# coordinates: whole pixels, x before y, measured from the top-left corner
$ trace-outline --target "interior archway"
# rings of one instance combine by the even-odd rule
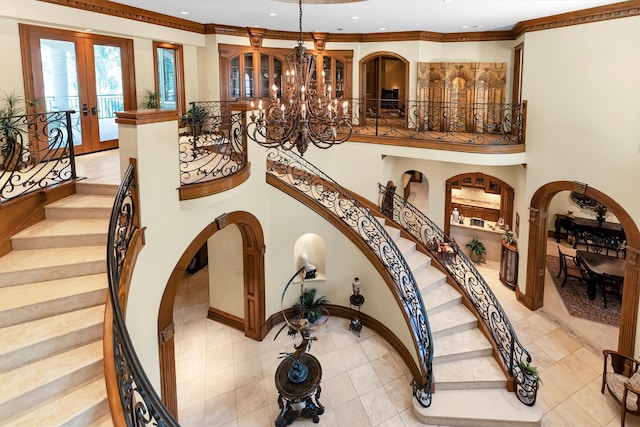
[[[158,317],[158,334],[160,362],[161,395],[165,405],[173,415],[177,418],[177,398],[175,360],[173,311],[177,288],[192,259],[209,238],[230,224],[235,224],[238,228],[242,237],[243,255],[244,291],[244,330],[245,336],[258,340],[262,340],[268,331],[265,319],[265,287],[264,258],[265,248],[263,230],[257,218],[248,212],[238,211],[222,215],[214,220],[197,235],[186,249],[176,265],[166,285],[160,305]]]
[[[638,303],[640,296],[640,268],[638,264],[640,252],[640,233],[636,224],[629,214],[613,199],[601,191],[584,184],[568,181],[555,181],[542,186],[533,195],[530,203],[528,251],[527,258],[526,288],[524,294],[520,293],[519,288],[516,289],[518,299],[530,309],[534,310],[543,306],[548,210],[551,199],[560,191],[578,191],[602,203],[617,217],[625,232],[627,243],[621,314],[617,350],[633,358],[635,352],[636,334],[638,318]]]
[[[384,100],[386,107],[398,109],[403,107],[406,103],[408,99],[409,79],[409,61],[397,53],[384,51],[386,52],[376,52],[366,56],[360,60],[360,97],[366,107],[363,111],[372,109],[377,111],[383,105],[377,105],[376,100]]]

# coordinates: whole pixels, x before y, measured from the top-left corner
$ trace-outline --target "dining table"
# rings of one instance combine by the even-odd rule
[[[612,276],[623,281],[625,266],[625,260],[626,259],[582,250],[576,250],[576,259],[580,265],[584,267],[587,273],[588,292],[589,298],[593,300],[596,295],[596,286],[601,283],[605,275]]]

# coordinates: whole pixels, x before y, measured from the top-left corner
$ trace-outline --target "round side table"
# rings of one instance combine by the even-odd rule
[[[365,299],[361,294],[354,295],[356,294],[350,296],[350,305],[352,309],[357,308],[357,313],[355,317],[350,321],[349,330],[353,331],[359,338],[360,332],[362,328],[362,322],[360,317],[360,313],[361,307],[364,303]]]
[[[308,369],[308,375],[306,379],[299,383],[294,383],[289,380],[288,374],[293,363],[291,358],[284,359],[279,365],[275,374],[275,384],[279,394],[278,401],[280,412],[275,421],[275,427],[284,427],[291,423],[298,417],[312,419],[314,423],[319,423],[319,416],[324,413],[324,407],[319,401],[321,390],[320,384],[322,373],[321,365],[315,357],[307,353],[303,353],[300,357],[300,361],[304,363]],[[301,403],[304,406],[299,410],[294,408],[294,406],[299,407]]]

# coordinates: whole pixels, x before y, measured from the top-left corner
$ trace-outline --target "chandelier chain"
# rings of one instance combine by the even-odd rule
[[[302,0],[299,0],[299,39],[298,44],[301,45],[304,43],[303,40],[302,21],[302,16],[303,12],[302,7]]]

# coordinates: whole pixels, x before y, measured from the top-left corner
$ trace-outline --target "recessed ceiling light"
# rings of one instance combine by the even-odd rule
[[[343,31],[343,28],[338,28],[335,30],[339,31]]]
[[[444,3],[453,3],[454,0],[443,0]]]
[[[277,16],[277,14],[275,13],[269,13],[269,16]]]
[[[463,29],[467,29],[470,27],[467,25],[462,26]]]
[[[190,13],[186,11],[181,11],[180,14],[184,15],[188,15]]]
[[[385,27],[382,27],[378,30],[383,31],[387,30],[386,29]]]
[[[84,31],[87,32],[91,32],[94,31],[90,28],[85,28]]]
[[[474,25],[473,28],[482,28],[482,25]]]
[[[351,20],[352,18],[352,20],[356,20],[360,18],[357,16],[352,16]]]

